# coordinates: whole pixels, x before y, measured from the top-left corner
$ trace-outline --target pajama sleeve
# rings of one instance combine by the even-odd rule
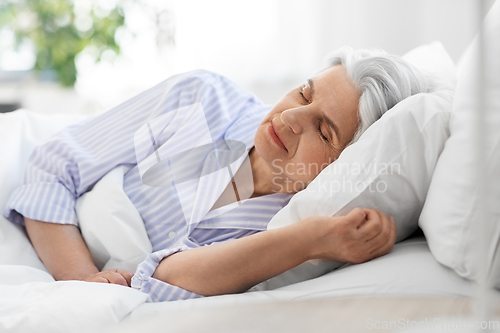
[[[182,300],[194,298],[200,298],[204,296],[189,291],[154,278],[152,276],[157,267],[162,259],[177,252],[191,249],[192,247],[183,244],[166,249],[154,252],[147,257],[138,267],[135,274],[132,279],[131,287],[150,295],[152,301],[155,302],[169,301]]]

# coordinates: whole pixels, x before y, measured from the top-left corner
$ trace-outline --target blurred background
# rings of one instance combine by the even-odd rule
[[[0,113],[21,107],[43,113],[65,112],[93,114],[104,111],[175,74],[201,68],[217,72],[233,80],[245,89],[254,93],[266,103],[273,104],[286,92],[317,72],[326,53],[348,44],[355,48],[381,48],[391,53],[402,55],[414,47],[437,40],[441,41],[456,63],[475,34],[482,18],[477,11],[477,1],[486,1],[490,6],[494,1],[480,0],[265,0],[240,1],[218,0],[0,0]]]

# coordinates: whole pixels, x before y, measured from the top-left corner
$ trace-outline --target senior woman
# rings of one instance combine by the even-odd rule
[[[149,294],[154,301],[165,301],[246,291],[253,286],[311,259],[320,258],[353,263],[360,263],[388,253],[394,245],[396,232],[393,219],[377,210],[357,208],[344,217],[313,217],[280,229],[266,231],[267,223],[289,200],[292,195],[307,186],[325,166],[337,159],[344,148],[356,141],[363,132],[386,111],[406,97],[427,90],[425,79],[417,70],[399,58],[376,50],[356,51],[344,48],[330,55],[328,67],[285,95],[272,107],[266,106],[225,78],[206,71],[195,71],[173,77],[101,115],[63,130],[59,135],[36,148],[29,161],[23,185],[15,190],[8,203],[4,216],[14,222],[24,224],[38,255],[56,280],[79,280],[129,285]],[[246,148],[240,167],[226,181],[196,182],[188,189],[195,194],[183,202],[175,186],[156,187],[145,184],[134,148],[134,137],[142,127],[154,132],[149,121],[196,103],[202,107],[211,138],[215,140],[234,140],[244,143]],[[80,233],[75,212],[75,200],[116,166],[126,166],[123,189],[143,218],[153,251],[138,267],[135,274],[122,270],[98,270]],[[153,139],[154,148],[190,146],[199,135],[203,121],[184,112],[169,120],[170,130],[160,129]],[[245,178],[245,170],[250,170],[250,184],[241,183],[241,193],[250,189],[246,199],[229,195],[235,191],[234,180]],[[186,216],[186,202],[192,204]]]

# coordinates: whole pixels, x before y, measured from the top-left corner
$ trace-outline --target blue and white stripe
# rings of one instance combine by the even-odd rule
[[[29,160],[23,183],[12,193],[4,213],[10,221],[22,224],[24,216],[37,220],[56,223],[78,225],[75,209],[75,200],[88,190],[107,173],[119,165],[125,165],[131,168],[124,176],[124,190],[140,214],[153,247],[153,253],[137,268],[131,286],[151,295],[152,301],[167,301],[192,298],[201,296],[178,287],[162,282],[151,277],[161,259],[175,252],[247,236],[265,230],[268,222],[290,200],[290,195],[276,194],[245,200],[235,208],[217,216],[211,215],[190,226],[185,219],[176,187],[151,187],[143,184],[137,163],[134,142],[134,134],[149,121],[174,110],[197,103],[201,103],[212,139],[238,140],[246,145],[246,154],[251,149],[257,127],[269,109],[252,95],[244,91],[224,77],[207,71],[200,70],[174,76],[118,106],[102,114],[67,128],[44,144],[35,149]],[[168,142],[169,147],[189,146],[185,136],[178,140],[175,131],[155,138],[158,147]],[[201,193],[208,190],[220,193],[227,185],[220,181],[215,185],[213,180],[192,189]],[[207,207],[196,207],[194,214],[206,215]]]

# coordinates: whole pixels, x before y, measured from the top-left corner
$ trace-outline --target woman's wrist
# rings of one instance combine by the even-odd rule
[[[322,231],[326,225],[320,222],[317,217],[310,217],[300,221],[300,222],[296,224],[298,228],[298,237],[302,240],[301,244],[303,244],[304,248],[304,261],[315,259],[319,259],[323,258],[322,251],[322,247],[320,243],[321,239],[321,235],[326,231]]]

